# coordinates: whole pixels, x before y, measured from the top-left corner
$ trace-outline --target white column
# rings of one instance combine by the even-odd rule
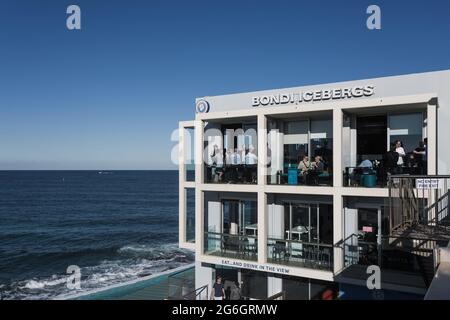
[[[267,201],[267,194],[263,190],[258,192],[258,200],[257,198],[258,204],[258,263],[266,263],[267,259]]]
[[[335,244],[340,243],[343,239],[343,198],[340,192],[336,192],[333,196],[333,243]],[[335,247],[333,251],[334,251],[334,266],[333,270],[335,274],[339,273],[343,268],[343,249]]]
[[[212,285],[214,281],[215,274],[214,269],[210,267],[203,267],[200,261],[196,261],[195,264],[195,287],[196,289],[206,285],[208,286],[208,297],[205,299],[209,299],[211,295]],[[204,299],[206,295],[206,293],[199,298]]]
[[[427,137],[427,158],[428,174],[433,175],[437,174],[437,156],[438,158],[437,151],[437,105],[428,104],[427,109],[427,128],[428,132]]]
[[[268,285],[268,297],[270,297],[273,295],[277,294],[282,291],[282,278],[280,277],[269,276],[267,277]]]
[[[343,114],[341,109],[337,108],[333,110],[333,183],[334,187],[342,187],[343,178],[342,155],[342,138],[343,118]]]
[[[264,114],[260,114],[257,119],[258,123],[258,183],[258,194],[257,198],[258,204],[258,263],[265,263],[267,259],[267,195],[263,189],[267,182],[267,169],[266,165],[267,159],[267,120]]]
[[[180,124],[179,127],[179,144],[178,142],[179,150],[178,158],[179,170],[179,244],[181,247],[183,243],[186,242],[186,198],[185,185],[184,187],[186,174],[185,157],[185,130],[184,125]]]
[[[203,121],[195,120],[195,137],[196,141],[195,146],[195,186],[196,184],[195,193],[195,219],[196,223],[195,230],[195,250],[196,258],[203,253],[204,243],[204,236],[203,238],[204,230],[204,196],[203,192],[200,187],[203,182],[204,170],[203,155],[204,125]]]
[[[268,139],[267,132],[267,120],[265,115],[258,115],[257,119],[258,139],[258,185],[261,186],[266,185],[267,181],[267,143]]]

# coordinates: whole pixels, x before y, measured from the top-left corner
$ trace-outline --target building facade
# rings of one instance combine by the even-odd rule
[[[402,175],[419,178],[450,174],[450,149],[448,145],[450,114],[450,70],[434,72],[200,98],[196,100],[195,120],[179,122],[179,247],[195,250],[196,262],[196,287],[211,287],[216,276],[221,275],[225,281],[225,289],[231,291],[236,285],[244,298],[265,299],[281,295],[287,299],[380,298],[422,298],[429,284],[425,275],[427,260],[433,260],[433,251],[440,240],[427,238],[426,254],[418,254],[417,239],[398,234],[397,221],[393,214],[393,189],[389,187],[390,176]],[[370,266],[381,267],[381,289],[371,290],[366,285],[371,272]],[[422,193],[422,215],[436,215],[430,208],[433,196],[427,191]],[[440,202],[449,191],[441,182]],[[414,252],[405,253],[406,242],[415,246]],[[412,197],[416,200],[419,188],[415,184]],[[397,210],[402,221],[406,221],[402,212]]]

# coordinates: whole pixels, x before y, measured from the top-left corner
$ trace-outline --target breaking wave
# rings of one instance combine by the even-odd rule
[[[67,283],[70,279],[68,274],[57,274],[44,278],[36,278],[19,281],[14,282],[1,288],[2,295],[2,299],[57,299],[64,296],[86,292],[114,285],[152,275],[182,266],[194,262],[194,254],[190,251],[179,249],[176,244],[167,244],[154,247],[146,245],[132,245],[124,246],[116,250],[116,255],[110,259],[105,259],[96,265],[81,267],[81,289],[77,290],[68,289]]]

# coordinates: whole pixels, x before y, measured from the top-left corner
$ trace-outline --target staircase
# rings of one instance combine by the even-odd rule
[[[437,267],[435,253],[437,247],[446,247],[450,240],[450,218],[448,205],[450,176],[392,176],[389,181],[390,227],[389,238],[386,249],[395,249],[403,252],[412,258],[411,263],[420,272],[427,287],[431,284]]]

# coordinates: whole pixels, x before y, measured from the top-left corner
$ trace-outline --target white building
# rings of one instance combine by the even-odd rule
[[[437,265],[437,246],[448,243],[446,228],[448,190],[446,177],[434,177],[430,183],[429,176],[450,174],[450,149],[447,139],[450,135],[450,70],[434,72],[200,98],[196,100],[196,120],[180,122],[179,239],[180,247],[196,250],[196,287],[208,286],[210,291],[216,275],[224,276],[226,289],[239,282],[243,296],[256,299],[264,299],[280,293],[287,299],[367,298],[380,296],[380,291],[370,291],[366,285],[368,265],[381,266],[381,294],[386,298],[423,298]],[[407,175],[404,179],[398,179],[388,187],[389,177],[395,174]],[[388,153],[395,141],[401,141],[404,152],[396,146]],[[195,202],[195,212],[188,210],[188,202]]]

